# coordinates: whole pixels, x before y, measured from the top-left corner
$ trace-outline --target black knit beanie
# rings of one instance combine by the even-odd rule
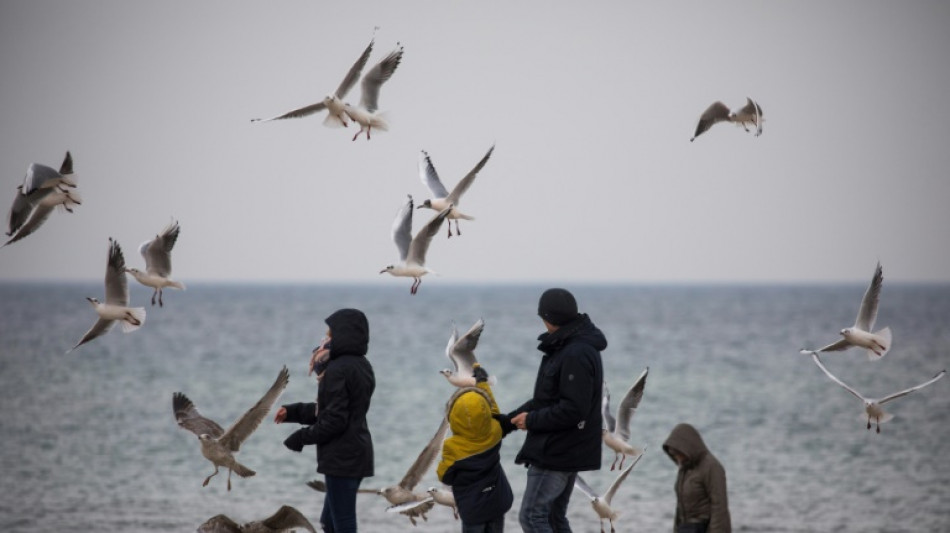
[[[538,307],[538,313],[540,317],[552,325],[559,326],[566,324],[574,320],[578,314],[578,310],[576,301],[573,295],[565,289],[559,288],[552,288],[545,291],[540,297]]]

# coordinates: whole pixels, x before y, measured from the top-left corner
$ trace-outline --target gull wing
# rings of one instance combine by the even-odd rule
[[[423,150],[420,155],[419,167],[420,173],[420,177],[424,185],[428,187],[432,195],[436,198],[446,198],[449,194],[447,190],[442,183],[427,152]]]
[[[205,522],[197,529],[197,533],[241,533],[241,527],[230,518],[223,514],[219,514],[209,519]]]
[[[648,366],[640,375],[628,391],[619,404],[617,418],[618,434],[625,441],[629,439],[630,433],[630,422],[643,396],[646,380],[649,370]]]
[[[165,229],[153,239],[142,244],[139,250],[146,262],[146,269],[148,273],[158,275],[166,278],[170,276],[172,271],[171,262],[171,252],[179,236],[180,228],[177,221],[172,221]]]
[[[36,163],[32,163],[29,168],[23,182],[22,189],[24,194],[29,194],[36,190],[43,188],[50,188],[55,186],[61,178],[60,173],[48,166]]]
[[[100,318],[94,324],[84,335],[77,344],[72,347],[67,353],[72,351],[81,345],[86,343],[109,332],[114,326],[116,322],[115,320],[108,320]]]
[[[395,218],[392,229],[392,238],[398,249],[400,261],[405,261],[410,249],[412,240],[411,229],[412,224],[413,202],[411,195],[408,195],[408,200],[398,212]]]
[[[310,481],[306,482],[307,486],[319,492],[326,492],[327,490],[325,482],[320,480],[315,479]],[[357,493],[377,494],[379,493],[379,489],[358,488]]]
[[[472,376],[474,364],[477,362],[474,352],[485,325],[483,319],[479,319],[466,333],[459,338],[452,348],[450,358],[456,363],[456,370],[459,375],[466,376]]]
[[[586,495],[589,499],[593,500],[597,498],[598,496],[594,490],[590,487],[582,477],[578,474],[575,478],[574,487],[579,490]]]
[[[410,491],[416,486],[435,461],[441,451],[442,444],[449,426],[448,420],[444,416],[438,429],[408,470],[402,480],[400,481],[399,486]]]
[[[252,122],[262,122],[294,118],[299,118],[311,115],[323,110],[326,109],[326,104],[322,101],[286,113],[281,115],[265,119],[251,119]]]
[[[460,197],[469,189],[477,174],[487,162],[494,150],[494,146],[493,144],[487,152],[479,162],[463,179],[458,182],[446,199],[447,202],[457,205],[459,204]]]
[[[277,378],[270,388],[258,402],[238,419],[218,440],[232,451],[238,451],[242,443],[257,429],[272,406],[289,382],[289,372],[285,365],[279,373]]]
[[[446,348],[445,353],[446,356],[453,365],[456,372],[459,370],[459,365],[457,361],[453,356],[452,352],[455,345],[458,340],[458,331],[453,321],[453,331],[449,338]]]
[[[371,53],[374,43],[374,38],[350,69],[335,92],[335,95],[342,100],[344,97],[358,80],[363,69]]]
[[[929,380],[921,384],[887,396],[879,400],[878,399],[878,404],[883,404],[892,400],[909,394],[925,387],[939,380],[946,374],[946,370],[942,370]]]
[[[189,431],[197,436],[204,434],[210,435],[214,438],[218,438],[224,433],[224,429],[214,421],[202,416],[191,400],[181,392],[175,392],[173,395],[173,412],[177,423],[180,427]]]
[[[15,196],[8,215],[8,230],[6,234],[11,237],[29,218],[32,212],[41,198],[42,197],[52,192],[52,189],[42,189],[35,191],[28,195],[23,192],[23,185],[17,187],[17,193]]]
[[[610,505],[612,499],[618,488],[643,456],[642,453],[626,468],[621,472],[609,487],[603,498],[606,503]]]
[[[831,373],[821,362],[817,354],[817,353],[812,352],[812,358],[818,367],[833,381],[845,389],[863,402],[867,402],[868,399],[846,384]]]
[[[726,105],[720,101],[716,101],[705,110],[701,116],[698,123],[693,137],[691,141],[706,131],[717,123],[728,119],[730,111]]]
[[[400,46],[378,63],[363,77],[361,84],[361,97],[360,106],[372,113],[378,109],[378,100],[380,88],[383,83],[389,80],[401,61],[404,49]]]
[[[60,167],[59,174],[62,176],[68,175],[74,173],[73,168],[73,162],[71,154],[68,150]],[[72,185],[75,186],[75,184]]]
[[[616,430],[616,420],[611,412],[610,403],[610,395],[606,381],[603,382],[602,403],[602,416],[607,430],[612,433]]]
[[[823,352],[842,351],[849,348],[853,345],[845,339],[841,339],[839,340],[816,350],[801,350],[801,353],[806,354],[812,354],[816,352]]]
[[[10,224],[10,228],[12,236],[3,246],[16,242],[24,238],[33,233],[43,225],[54,210],[55,205],[40,202],[38,206],[28,205],[23,204],[19,207],[28,207],[30,210],[25,213],[29,216],[22,222],[19,217],[24,211],[19,211],[15,214],[11,209]],[[40,194],[44,197],[53,190],[51,189],[43,189],[47,192],[36,191],[30,196]],[[24,195],[19,195],[14,201],[14,208],[17,208],[18,200]],[[16,230],[12,227],[17,224]]]
[[[274,531],[282,531],[296,527],[304,528],[312,533],[316,533],[315,529],[308,519],[297,509],[287,505],[283,505],[271,516],[261,521],[261,524],[269,528]]]
[[[402,513],[414,510],[427,504],[434,502],[433,496],[429,496],[420,500],[413,500],[397,505],[388,506],[385,511],[391,513]]]
[[[436,215],[420,229],[410,243],[406,260],[407,263],[413,263],[423,267],[426,253],[432,239],[438,231],[444,219],[454,207],[452,204],[448,207]]]
[[[872,332],[876,318],[883,278],[881,264],[878,262],[870,284],[867,289],[858,312],[855,323],[855,327],[867,332]]]
[[[105,276],[105,291],[107,304],[122,306],[127,306],[129,302],[129,293],[126,273],[125,272],[125,261],[121,248],[118,242],[109,237],[110,246],[108,260]]]

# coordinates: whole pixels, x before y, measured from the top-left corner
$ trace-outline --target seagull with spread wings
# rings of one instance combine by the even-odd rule
[[[388,131],[389,125],[384,113],[377,112],[380,87],[392,76],[402,59],[403,47],[399,44],[396,49],[373,67],[363,78],[361,84],[361,99],[359,105],[344,104],[344,111],[349,118],[360,125],[360,130],[353,136],[352,141],[356,140],[360,134],[365,132],[368,141],[373,128],[382,131]]]
[[[134,277],[141,284],[154,289],[150,304],[155,305],[157,295],[159,305],[163,307],[162,294],[163,288],[168,287],[185,290],[184,283],[170,279],[172,270],[171,259],[171,253],[179,235],[180,229],[177,221],[173,221],[152,239],[141,244],[138,250],[147,263],[145,272],[135,268],[129,268],[125,270]]]
[[[289,373],[285,365],[273,384],[259,401],[232,424],[226,431],[214,421],[201,415],[190,399],[181,392],[173,393],[173,412],[178,425],[196,435],[199,439],[202,455],[214,464],[215,471],[205,479],[202,486],[207,486],[211,478],[218,474],[220,466],[228,469],[227,490],[231,490],[231,471],[242,477],[254,476],[256,472],[238,462],[233,455],[239,451],[242,443],[258,428],[272,406],[289,382]]]
[[[147,313],[143,307],[133,308],[129,307],[129,293],[127,279],[125,273],[125,260],[120,246],[114,239],[108,238],[110,243],[105,278],[105,286],[106,300],[103,304],[97,298],[87,297],[87,301],[93,306],[99,317],[92,327],[87,331],[77,344],[67,351],[68,353],[82,345],[109,332],[117,322],[121,322],[123,331],[127,333],[136,330],[144,324]]]
[[[610,394],[605,380],[603,388],[602,415],[605,425],[602,435],[604,443],[615,452],[615,457],[610,470],[614,470],[617,466],[617,458],[621,459],[618,467],[622,468],[624,459],[628,456],[638,457],[642,454],[642,450],[634,447],[628,443],[630,435],[630,422],[643,396],[647,376],[649,371],[648,366],[635,381],[622,399],[617,409],[616,419],[611,412],[610,403]]]
[[[694,135],[690,140],[691,141],[708,130],[714,125],[720,122],[731,122],[741,126],[748,132],[750,124],[756,128],[755,136],[761,135],[764,118],[761,106],[750,98],[747,97],[747,104],[738,110],[733,112],[722,101],[716,101],[705,110],[698,121]]]
[[[418,208],[427,208],[439,211],[450,209],[447,217],[450,221],[448,227],[448,236],[452,237],[451,220],[455,220],[456,234],[460,235],[458,219],[474,220],[472,217],[459,211],[458,206],[462,195],[469,189],[478,173],[485,165],[493,152],[495,146],[492,145],[487,152],[471,171],[458,182],[451,192],[446,189],[438,175],[427,152],[421,151],[419,167],[421,180],[429,189],[434,198],[426,199]]]
[[[875,272],[862,300],[854,325],[843,329],[839,333],[843,338],[833,343],[816,350],[801,349],[801,353],[806,355],[821,352],[842,351],[854,346],[865,348],[869,360],[876,360],[881,358],[889,351],[892,341],[892,336],[889,326],[872,333],[876,320],[883,280],[882,267],[878,261]]]
[[[380,274],[387,273],[397,277],[412,277],[414,281],[410,290],[411,294],[415,295],[421,282],[421,277],[433,271],[425,267],[425,258],[430,242],[451,209],[451,205],[436,215],[421,228],[413,238],[411,234],[413,207],[413,201],[410,195],[408,202],[402,207],[395,218],[392,230],[392,238],[397,247],[401,263],[397,265],[390,265],[381,270]]]
[[[611,501],[620,485],[630,473],[642,456],[641,454],[625,469],[619,473],[617,477],[603,495],[598,495],[583,479],[580,475],[576,475],[574,486],[588,497],[594,510],[600,518],[601,529],[601,533],[605,533],[603,521],[608,520],[610,524],[610,528],[611,533],[615,533],[614,522],[618,517],[617,511],[611,507]]]
[[[343,99],[359,79],[362,71],[372,51],[374,43],[373,39],[347,73],[343,80],[335,91],[325,97],[319,102],[267,119],[254,118],[252,122],[268,121],[304,117],[326,110],[328,114],[324,121],[324,126],[333,127],[348,126],[348,118],[346,114]]]
[[[822,363],[817,353],[811,352],[812,358],[818,367],[833,381],[863,402],[865,412],[861,416],[861,420],[867,419],[867,429],[870,431],[872,420],[876,423],[876,432],[880,434],[880,424],[888,421],[892,419],[894,415],[885,412],[883,408],[884,404],[893,400],[907,395],[928,386],[942,378],[945,374],[947,370],[942,370],[929,380],[916,386],[901,391],[881,398],[867,398],[832,374]]]
[[[454,369],[444,369],[439,372],[453,385],[457,387],[475,387],[476,383],[473,373],[474,367],[477,363],[474,351],[477,346],[480,336],[483,331],[485,324],[483,319],[479,319],[465,334],[459,337],[457,328],[453,325],[453,332],[449,339],[445,352],[448,359],[453,363]]]
[[[41,164],[33,163],[29,166],[23,183],[19,185],[8,215],[8,229],[6,234],[11,237],[3,246],[13,243],[33,233],[46,222],[55,207],[59,207],[71,214],[73,206],[81,204],[81,197],[76,190],[77,180],[73,170],[73,163],[71,153],[67,152],[59,171]]]
[[[240,525],[229,517],[223,514],[216,515],[199,526],[197,533],[282,533],[288,531],[293,531],[293,528],[302,528],[312,533],[316,533],[315,528],[301,512],[292,506],[282,505],[274,514],[260,521],[254,521]]]

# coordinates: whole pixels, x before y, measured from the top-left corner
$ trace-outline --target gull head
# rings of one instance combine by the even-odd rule
[[[89,303],[94,306],[98,306],[100,303],[101,302],[97,299],[92,297],[88,297],[86,298]]]
[[[392,272],[395,268],[395,266],[393,265],[389,265],[379,272],[379,274],[382,274],[388,272]]]
[[[852,328],[848,327],[850,328],[845,328],[839,331],[840,335],[845,336],[846,336],[852,333]]]
[[[213,440],[211,435],[204,433],[200,435],[199,434],[198,439],[201,441],[209,441]]]
[[[426,199],[423,203],[416,207],[416,209],[427,208],[432,208],[432,204],[430,199]]]

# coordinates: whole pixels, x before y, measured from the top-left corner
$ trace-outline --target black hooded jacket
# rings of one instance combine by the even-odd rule
[[[375,387],[375,376],[371,365],[366,357],[369,339],[368,321],[361,311],[354,309],[342,309],[330,315],[325,321],[329,327],[332,337],[328,364],[318,390],[317,403],[297,403],[283,406],[287,409],[286,421],[310,425],[298,432],[301,444],[317,444],[317,472],[341,477],[368,477],[374,474],[373,444],[366,417]]]
[[[604,376],[600,351],[607,347],[607,339],[585,313],[553,332],[540,335],[538,349],[544,353],[538,371],[533,398],[509,414],[509,419],[521,412],[528,412],[526,422],[527,436],[515,462],[551,470],[573,472],[599,469],[601,465],[602,431],[601,401]]]

